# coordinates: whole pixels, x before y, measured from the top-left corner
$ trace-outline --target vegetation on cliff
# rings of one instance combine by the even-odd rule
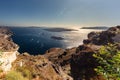
[[[117,44],[108,44],[108,45],[101,47],[102,48],[98,51],[100,52],[92,55],[96,58],[96,59],[99,64],[99,67],[98,65],[96,69],[95,67],[95,71],[100,75],[103,75],[106,79],[107,80],[120,80],[120,50],[117,49]]]
[[[119,70],[119,65],[119,61],[116,60],[120,60],[119,54],[120,46],[120,26],[115,26],[117,27],[112,27],[105,31],[99,32],[92,32],[88,34],[88,39],[84,40],[83,42],[84,44],[79,46],[76,50],[75,54],[73,54],[72,59],[70,65],[71,63],[71,73],[74,80],[105,80],[107,79],[111,80],[116,80],[118,77],[118,80],[119,80],[118,73],[117,74],[116,68],[118,69],[117,70]],[[111,56],[111,58],[108,57],[108,59],[106,58],[102,60],[98,60],[97,58],[97,61],[95,57],[94,57],[96,54],[98,59],[100,57],[102,58],[103,56],[99,56],[99,55],[104,52],[105,53],[104,57]],[[108,63],[106,62],[110,60],[113,61],[114,63],[115,64],[111,63]],[[105,48],[109,48],[110,46],[110,50],[106,51],[107,49]],[[106,70],[108,69],[108,71],[111,70],[111,73],[108,72]],[[112,78],[113,79],[109,79],[110,78],[110,74],[111,74]],[[113,52],[115,53],[111,52],[114,51],[114,50],[119,52]],[[109,42],[112,45],[108,45]],[[104,68],[108,68],[107,69],[104,70]],[[115,44],[117,43],[117,45],[113,45]],[[107,73],[103,72],[104,71],[106,71],[106,72]],[[115,66],[118,66],[118,67],[117,67]],[[103,46],[105,47],[102,47]],[[94,53],[94,56],[93,55]],[[112,60],[111,59],[112,57]],[[99,68],[100,67],[102,68]],[[111,68],[113,69],[110,69]],[[98,73],[100,74],[97,74]],[[107,75],[104,75],[105,74]],[[115,79],[114,78],[115,76]]]
[[[7,80],[30,80],[26,78],[19,72],[15,71],[11,71],[9,72],[8,72],[4,79]]]

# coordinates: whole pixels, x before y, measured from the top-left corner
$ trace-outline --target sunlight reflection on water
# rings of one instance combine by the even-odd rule
[[[37,53],[43,53],[50,48],[56,47],[65,48],[77,47],[78,45],[82,44],[84,38],[85,39],[87,38],[87,34],[90,32],[95,31],[100,31],[102,30],[82,29],[78,29],[78,31],[70,31],[54,32],[46,31],[41,28],[11,28],[11,29],[13,32],[14,33],[13,38],[14,42],[18,44],[20,47],[19,51],[22,52],[27,52],[36,54]],[[63,40],[59,40],[51,38],[53,36],[63,38]]]

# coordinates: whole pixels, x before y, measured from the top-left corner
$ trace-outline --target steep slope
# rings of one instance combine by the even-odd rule
[[[29,69],[28,70],[30,71],[32,79],[43,80],[72,80],[72,78],[63,72],[60,66],[57,66],[51,62],[43,56],[41,55],[33,56],[26,53],[20,55],[18,55],[16,60],[13,64],[13,70],[15,70],[19,68]]]
[[[95,73],[94,69],[98,64],[95,59],[92,55],[98,51],[102,45],[107,45],[109,43],[118,43],[118,47],[120,50],[120,26],[116,26],[116,27],[109,28],[107,31],[97,32],[92,32],[88,34],[88,39],[84,40],[83,42],[84,44],[79,46],[76,50],[76,52],[77,53],[73,54],[71,62],[71,73],[74,80],[103,80],[105,79],[101,76],[96,74],[96,71]]]
[[[8,28],[4,28],[0,27],[0,58],[1,66],[0,66],[3,71],[9,71],[12,66],[13,65],[11,65],[13,61],[17,58],[16,55],[19,54],[17,50],[19,49],[17,48],[19,48],[17,44],[16,44],[12,41],[11,36],[12,34]]]

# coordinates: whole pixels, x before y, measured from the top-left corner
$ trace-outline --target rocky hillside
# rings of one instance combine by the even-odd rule
[[[44,57],[44,56],[40,55],[34,56],[28,54],[28,53],[24,53],[22,54],[17,56],[17,58],[13,64],[13,70],[19,70],[20,68],[24,69],[23,68],[26,70],[27,68],[28,72],[29,70],[31,75],[29,76],[33,77],[30,79],[39,80],[72,80],[72,78],[63,72],[63,71],[60,66],[57,66]]]
[[[11,65],[14,60],[16,59],[16,55],[19,54],[17,50],[18,50],[19,46],[18,48],[18,45],[13,42],[11,38],[12,32],[9,32],[11,31],[7,28],[4,28],[0,27],[0,58],[1,66],[0,67],[1,67],[3,71],[9,71],[12,66],[13,65]]]
[[[14,51],[18,50],[19,46],[18,48],[18,45],[13,42],[11,38],[12,34],[12,32],[7,28],[0,27],[0,50],[5,51]]]
[[[98,64],[95,59],[92,55],[98,51],[101,47],[103,45],[105,45],[109,43],[119,43],[118,46],[119,50],[120,48],[120,26],[116,26],[116,27],[109,28],[107,31],[97,32],[92,32],[88,34],[88,39],[84,40],[83,41],[83,45],[81,45],[77,47],[69,49],[53,48],[50,49],[46,51],[47,52],[43,55],[30,55],[29,53],[25,53],[19,54],[17,50],[18,50],[19,47],[13,42],[11,38],[12,32],[7,28],[0,28],[0,58],[1,66],[0,66],[3,71],[4,73],[5,71],[5,75],[1,77],[2,74],[0,74],[0,78],[4,79],[2,80],[9,80],[7,79],[6,79],[7,73],[8,75],[10,71],[16,71],[17,73],[19,72],[25,79],[26,80],[104,80],[104,79],[101,75],[97,75],[94,69]],[[9,75],[10,76],[13,74]]]
[[[84,40],[83,42],[84,44],[79,46],[76,50],[75,54],[73,54],[72,59],[70,65],[71,63],[71,73],[74,80],[84,80],[82,79],[89,80],[104,80],[104,78],[102,78],[102,76],[96,74],[96,71],[95,73],[94,69],[98,64],[94,61],[96,61],[95,58],[94,59],[92,55],[98,51],[102,45],[107,45],[109,43],[118,43],[118,49],[120,49],[120,26],[116,26],[116,27],[109,28],[107,31],[97,32],[92,32],[88,34],[88,39]]]
[[[75,53],[76,49],[76,48],[67,49],[65,50],[66,49],[56,48],[52,48],[48,50],[47,50],[45,54],[44,55],[48,60],[49,58],[49,62],[50,61],[56,65],[61,66],[62,69],[65,73],[70,75],[70,68],[71,70],[70,65],[71,59],[73,54]]]
[[[115,26],[117,27],[112,27],[107,30],[108,31],[96,32],[92,32],[88,34],[88,39],[84,40],[83,43],[85,44],[89,44],[102,45],[106,45],[108,43],[120,42],[120,35],[119,37],[120,33],[120,26]]]

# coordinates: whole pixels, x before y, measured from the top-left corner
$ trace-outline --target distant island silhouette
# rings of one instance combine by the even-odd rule
[[[95,27],[83,27],[79,29],[108,29],[110,27],[102,26],[97,26]]]
[[[52,32],[58,32],[71,31],[77,31],[79,30],[72,29],[60,28],[46,28],[48,29],[44,29],[44,30]]]
[[[52,39],[59,40],[64,40],[64,38],[63,37],[51,36]]]

